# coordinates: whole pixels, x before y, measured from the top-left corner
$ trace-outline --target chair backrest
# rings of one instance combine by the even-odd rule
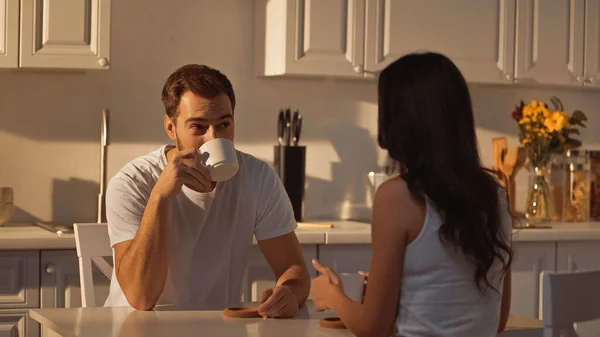
[[[544,325],[544,337],[564,336],[568,337],[577,335],[574,329],[574,324],[591,320],[600,319],[600,293],[597,289],[600,284],[600,270],[588,270],[590,271],[567,272],[559,272],[553,273],[543,272],[541,276],[542,282],[541,293],[542,291],[542,309]]]
[[[113,270],[109,263],[103,257],[108,257],[113,255],[108,234],[108,227],[106,223],[77,223],[73,225],[76,242],[76,246],[79,263],[80,278],[82,305],[84,307],[96,307],[93,279],[92,261],[104,275],[111,280]]]

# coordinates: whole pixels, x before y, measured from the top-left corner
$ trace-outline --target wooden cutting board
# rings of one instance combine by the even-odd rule
[[[334,225],[329,223],[313,223],[299,222],[298,225],[299,228],[309,228],[326,229],[330,229],[334,227]]]

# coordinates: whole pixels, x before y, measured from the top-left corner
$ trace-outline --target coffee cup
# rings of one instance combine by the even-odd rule
[[[203,163],[209,170],[213,181],[218,182],[226,181],[235,176],[239,168],[237,154],[233,142],[224,138],[217,138],[204,143],[199,150]]]
[[[344,293],[348,297],[353,301],[361,303],[364,289],[365,276],[363,274],[355,273],[338,273],[339,277],[341,281]]]

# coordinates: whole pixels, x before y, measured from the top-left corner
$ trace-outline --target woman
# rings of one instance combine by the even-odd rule
[[[406,55],[390,65],[380,74],[378,88],[379,113],[378,126],[378,142],[401,167],[401,175],[380,185],[375,197],[372,220],[372,259],[368,285],[363,304],[352,301],[344,295],[338,276],[331,270],[316,260],[312,262],[321,275],[313,281],[312,295],[317,310],[332,309],[352,332],[359,336],[389,336],[394,333],[404,336],[494,336],[505,328],[510,304],[510,264],[512,260],[510,241],[512,222],[505,192],[499,186],[493,172],[482,167],[478,153],[473,114],[468,87],[458,68],[447,57],[434,53]]]

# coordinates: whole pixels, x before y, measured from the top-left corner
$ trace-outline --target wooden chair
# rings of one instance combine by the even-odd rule
[[[542,309],[544,325],[544,337],[574,337],[578,335],[574,328],[574,324],[592,320],[600,319],[600,291],[597,289],[600,284],[600,270],[588,270],[590,271],[570,272],[561,272],[553,273],[543,272],[541,276],[542,282],[541,292],[542,294]]]
[[[82,307],[96,307],[93,279],[92,261],[104,275],[110,280],[112,276],[113,269],[110,265],[104,258],[113,255],[108,234],[108,227],[106,223],[85,223],[78,224],[74,224],[74,231],[76,242],[76,246],[79,262],[80,276]]]

